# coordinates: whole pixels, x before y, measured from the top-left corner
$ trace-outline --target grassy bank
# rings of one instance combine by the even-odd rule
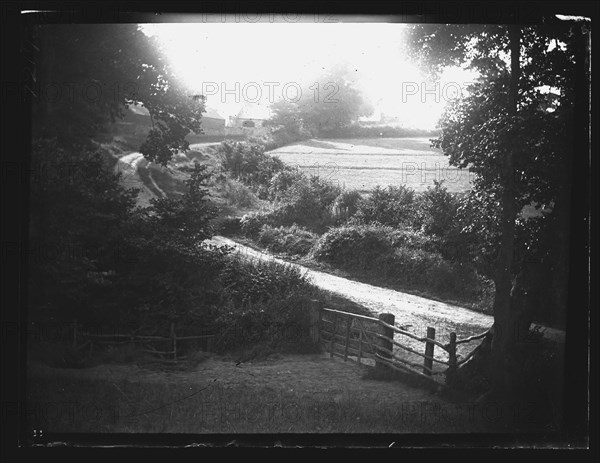
[[[47,433],[57,432],[146,433],[427,433],[513,432],[523,430],[542,432],[543,424],[531,414],[532,404],[496,407],[492,410],[476,405],[468,398],[448,398],[394,381],[367,379],[361,369],[321,356],[279,356],[260,362],[237,364],[225,358],[209,357],[183,367],[112,365],[77,371],[33,366],[30,370],[30,385],[28,393],[28,424]]]

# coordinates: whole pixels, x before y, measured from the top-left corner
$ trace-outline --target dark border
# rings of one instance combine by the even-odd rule
[[[165,13],[184,13],[294,12],[345,15],[349,14],[392,15],[386,20],[402,22],[484,23],[514,23],[529,24],[555,20],[554,13],[588,16],[595,22],[598,18],[598,2],[569,1],[565,2],[434,2],[414,1],[393,3],[365,2],[359,5],[325,6],[315,1],[284,6],[273,1],[259,3],[241,2],[196,1],[190,2],[12,2],[2,3],[2,125],[2,206],[6,214],[2,221],[3,268],[2,291],[2,362],[3,368],[2,395],[2,453],[15,446],[18,437],[14,419],[18,416],[8,404],[18,404],[17,398],[24,385],[23,356],[23,344],[19,344],[19,330],[27,320],[24,311],[14,309],[24,307],[26,273],[18,254],[7,251],[6,242],[22,242],[27,230],[27,163],[29,148],[28,106],[22,101],[7,98],[5,83],[20,82],[24,56],[19,54],[19,45],[27,38],[27,27],[37,23],[160,22],[171,19]],[[597,293],[590,293],[588,260],[590,231],[589,222],[591,202],[597,198],[597,183],[591,181],[588,134],[590,115],[588,110],[587,77],[581,73],[578,87],[576,152],[582,154],[573,159],[573,171],[581,174],[572,186],[573,197],[568,320],[566,388],[565,397],[569,399],[565,417],[566,433],[543,441],[551,445],[553,438],[575,447],[587,445],[589,411],[592,425],[597,425],[597,403],[588,411],[587,394],[597,390],[597,371],[594,359],[590,360],[593,376],[588,378],[588,315],[594,323],[597,315],[586,312],[591,295],[593,308]],[[268,447],[277,446],[327,446],[385,447],[420,448],[517,447],[543,444],[537,435],[535,443],[530,436],[518,435],[255,435],[94,435],[74,434],[49,436],[53,442],[70,442],[79,446],[170,446],[199,445]],[[21,9],[36,10],[58,9],[58,13],[20,16]],[[564,458],[562,452],[540,452],[543,459]],[[28,448],[27,454],[32,457],[38,453]],[[569,459],[583,454],[568,452]],[[600,152],[594,139],[594,153]],[[48,451],[39,456],[47,459]],[[596,103],[598,94],[592,93]]]

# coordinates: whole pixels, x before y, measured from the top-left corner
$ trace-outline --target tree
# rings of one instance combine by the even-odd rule
[[[477,174],[472,194],[479,202],[490,205],[492,216],[487,225],[488,237],[498,239],[493,245],[496,251],[492,277],[495,283],[494,320],[491,356],[493,379],[489,397],[509,396],[515,392],[516,370],[519,363],[515,348],[517,334],[528,330],[532,320],[532,312],[522,298],[528,293],[521,287],[522,281],[533,280],[528,276],[529,268],[514,257],[528,239],[516,244],[516,237],[523,220],[519,213],[526,204],[551,205],[552,213],[565,217],[564,211],[567,206],[568,160],[570,156],[570,130],[573,104],[575,44],[581,31],[549,25],[539,26],[446,26],[428,25],[412,27],[412,54],[423,63],[428,63],[433,74],[448,65],[469,66],[479,71],[480,76],[477,83],[469,88],[469,95],[452,104],[441,120],[442,136],[433,143],[441,148],[455,166],[469,168]],[[543,92],[548,89],[558,94],[554,99]]]
[[[40,25],[34,30],[33,79],[31,86],[34,137],[56,137],[60,144],[88,143],[104,125],[122,116],[126,105],[139,102],[149,110],[153,127],[140,150],[148,160],[165,165],[172,155],[189,147],[184,138],[190,131],[200,132],[201,115],[204,110],[204,99],[197,95],[188,95],[172,73],[156,41],[145,35],[136,24],[80,24],[76,25]]]
[[[185,310],[211,303],[207,292],[216,275],[213,269],[219,262],[220,251],[214,253],[199,243],[213,234],[209,223],[216,213],[207,196],[205,167],[197,166],[190,174],[187,193],[182,198],[157,200],[146,211],[135,207],[135,190],[124,190],[113,170],[115,160],[92,141],[103,127],[122,115],[127,104],[140,103],[149,109],[154,126],[141,150],[147,158],[164,165],[175,152],[188,148],[184,138],[190,130],[199,131],[204,99],[187,95],[169,69],[155,42],[141,32],[137,25],[42,25],[35,30],[32,76],[33,131],[30,244],[33,248],[32,257],[43,257],[30,265],[30,282],[35,306],[53,307],[55,317],[118,321],[122,310],[138,322],[153,308],[156,315],[163,316],[178,307]],[[56,251],[48,258],[45,254],[50,250]]]
[[[349,71],[341,66],[309,86],[302,88],[298,101],[284,99],[274,103],[272,109],[274,114],[269,123],[274,129],[274,135],[284,143],[312,137],[336,136],[340,134],[342,129],[357,121],[360,116],[365,116],[372,113],[373,107],[364,99],[359,90],[353,86],[349,77]]]

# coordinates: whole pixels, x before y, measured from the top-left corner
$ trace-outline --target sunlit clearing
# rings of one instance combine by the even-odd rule
[[[328,73],[341,66],[348,70],[350,83],[361,91],[374,108],[373,114],[366,119],[379,121],[386,118],[404,126],[430,129],[435,126],[446,103],[458,97],[463,93],[466,83],[473,80],[473,75],[457,69],[446,73],[438,85],[426,81],[417,68],[404,53],[405,25],[382,23],[346,23],[324,24],[302,23],[243,23],[238,24],[172,23],[168,24],[147,24],[142,26],[145,33],[157,36],[168,55],[173,68],[183,83],[192,91],[204,93],[208,96],[208,104],[227,116],[235,114],[246,102],[266,106],[285,96],[286,84],[298,84],[305,87],[318,85],[323,90]]]

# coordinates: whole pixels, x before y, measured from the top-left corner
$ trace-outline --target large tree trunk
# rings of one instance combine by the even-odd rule
[[[495,400],[499,398],[509,398],[513,396],[515,379],[514,374],[515,359],[514,350],[517,338],[517,329],[520,324],[522,313],[522,304],[513,304],[513,282],[512,273],[515,238],[515,228],[517,212],[514,161],[518,147],[512,138],[509,142],[509,148],[504,159],[503,180],[504,187],[501,199],[502,208],[501,223],[501,240],[499,254],[496,262],[495,279],[494,322],[491,355],[493,373],[492,378],[492,387],[489,395],[493,396]],[[518,85],[520,73],[520,52],[521,30],[518,25],[510,25],[509,34],[511,57],[511,72],[509,92],[509,116],[517,117],[518,91]]]

